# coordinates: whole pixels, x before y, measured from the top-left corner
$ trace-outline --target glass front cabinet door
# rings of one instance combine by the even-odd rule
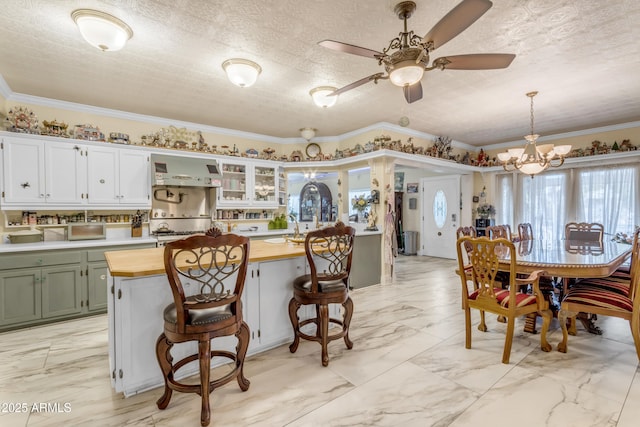
[[[278,189],[277,184],[277,168],[269,165],[253,165],[253,187],[252,204],[256,206],[273,207],[278,207],[277,194]]]
[[[249,176],[247,173],[248,165],[240,162],[221,162],[222,174],[222,185],[218,190],[218,205],[223,206],[246,206],[249,204],[248,189],[248,180]]]

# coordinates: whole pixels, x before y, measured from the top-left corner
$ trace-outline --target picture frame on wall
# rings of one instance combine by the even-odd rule
[[[394,175],[394,190],[397,192],[402,192],[404,187],[404,172],[395,172]]]
[[[418,193],[419,184],[417,183],[407,183],[407,193]]]

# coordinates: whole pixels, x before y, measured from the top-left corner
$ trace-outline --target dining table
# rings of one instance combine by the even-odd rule
[[[631,256],[632,246],[628,244],[613,241],[591,242],[561,239],[553,240],[543,240],[533,239],[515,242],[516,256],[516,269],[518,273],[530,273],[537,270],[542,270],[546,272],[545,276],[562,278],[565,286],[558,290],[560,295],[556,294],[555,289],[548,294],[551,310],[556,314],[567,282],[571,279],[608,277]],[[500,258],[500,270],[509,271],[510,260],[508,250]],[[602,334],[601,330],[593,324],[591,320],[583,317],[582,322],[591,333]],[[535,316],[531,322],[529,318],[524,331],[535,333]]]

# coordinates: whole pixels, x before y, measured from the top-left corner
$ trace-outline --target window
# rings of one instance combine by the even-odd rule
[[[564,234],[564,227],[567,217],[567,205],[570,171],[559,171],[557,172],[549,172],[538,175],[533,179],[526,175],[518,174],[518,191],[519,199],[517,216],[518,223],[531,223],[535,239],[555,239],[562,238]]]
[[[638,166],[630,166],[622,167],[618,166],[614,168],[604,168],[582,169],[577,171],[576,188],[576,221],[603,223],[605,232],[611,234],[622,232],[630,235],[638,222],[638,181],[640,177]]]
[[[532,178],[518,173],[496,175],[496,191],[497,221],[515,226],[517,223],[530,222],[536,239],[558,239],[564,237],[564,225],[569,221],[602,223],[607,234],[622,232],[630,235],[640,223],[640,165],[618,165],[614,167],[580,168],[566,170],[548,171]],[[513,188],[514,176],[517,182],[516,188]]]

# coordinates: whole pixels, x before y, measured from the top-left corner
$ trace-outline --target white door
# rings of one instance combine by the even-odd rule
[[[460,176],[448,176],[433,178],[425,178],[421,179],[422,195],[422,213],[423,217],[421,238],[422,255],[454,259],[457,257],[456,248],[456,231],[460,222],[460,202],[461,198],[460,187]]]

